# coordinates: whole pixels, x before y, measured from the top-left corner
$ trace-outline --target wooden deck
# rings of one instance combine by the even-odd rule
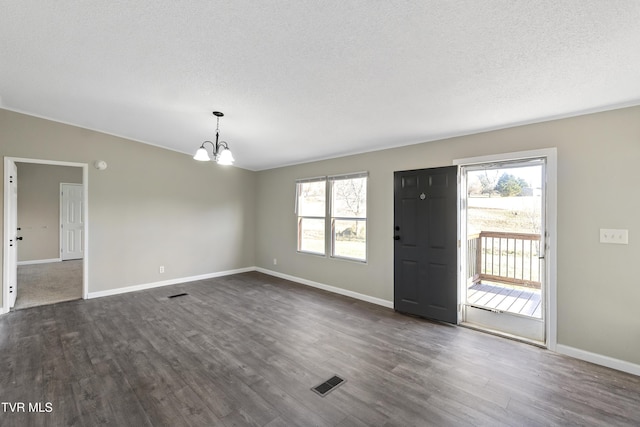
[[[481,282],[469,286],[467,293],[467,303],[472,305],[538,318],[542,318],[542,314],[541,293],[540,289],[534,289],[518,286],[493,283]]]

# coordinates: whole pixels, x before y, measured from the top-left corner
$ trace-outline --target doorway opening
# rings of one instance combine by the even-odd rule
[[[546,155],[527,158],[505,158],[495,161],[460,163],[460,280],[461,324],[545,346],[549,346],[551,330],[550,319],[554,322],[555,292],[550,292],[550,266],[548,262],[549,249],[548,214],[548,163]]]
[[[17,309],[27,308],[88,297],[87,215],[88,169],[86,164],[43,160],[5,157],[4,214],[4,227],[6,243],[3,260],[3,300],[2,313]]]

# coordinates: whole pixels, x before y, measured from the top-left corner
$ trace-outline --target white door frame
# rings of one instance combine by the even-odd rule
[[[3,225],[5,241],[3,244],[7,244],[7,237],[9,234],[9,198],[10,194],[9,177],[9,166],[11,162],[40,164],[61,166],[78,167],[82,168],[83,176],[83,193],[84,199],[83,203],[84,215],[84,246],[85,250],[83,266],[83,289],[82,294],[84,299],[88,298],[88,264],[89,259],[88,242],[89,235],[88,230],[89,213],[88,212],[88,189],[89,185],[88,176],[88,164],[84,163],[67,162],[39,159],[11,157],[4,157],[4,210]],[[2,297],[2,306],[0,309],[0,315],[9,312],[8,300],[9,298],[8,278],[9,262],[7,250],[3,250],[3,257]]]
[[[550,350],[555,351],[557,343],[557,150],[556,147],[543,149],[499,154],[453,160],[453,164],[458,166],[536,158],[546,157],[546,233],[545,270],[547,283],[546,304],[546,320],[545,325],[546,347]],[[459,261],[459,290],[466,284],[466,272],[462,272],[463,249],[467,245],[459,245],[458,257]],[[460,242],[463,237],[464,230],[460,220],[461,210],[459,205],[458,214],[458,238]],[[461,311],[459,309],[459,324]]]
[[[18,248],[18,240],[17,213],[15,208],[9,211],[13,213],[7,217],[7,222],[8,226],[5,235],[5,244],[4,248],[8,261],[8,265],[16,265],[16,268],[9,268],[7,271],[7,287],[9,288],[6,305],[9,310],[15,305],[17,293],[17,270]],[[10,162],[7,166],[9,179],[8,180],[9,186],[8,197],[9,205],[13,206],[17,206],[17,166],[15,162]]]

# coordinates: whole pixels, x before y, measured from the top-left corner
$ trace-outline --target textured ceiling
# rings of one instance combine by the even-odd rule
[[[230,143],[239,167],[257,170],[426,141],[640,103],[640,1],[634,0],[449,0],[202,1],[160,0],[92,0],[82,1],[0,0],[0,107],[89,128],[192,154],[202,141],[215,136],[214,110],[222,111],[221,136]]]

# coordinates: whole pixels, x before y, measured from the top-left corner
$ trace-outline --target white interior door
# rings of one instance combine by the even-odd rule
[[[82,259],[84,256],[84,226],[83,197],[84,193],[82,184],[71,184],[61,183],[61,199],[60,203],[61,209],[61,256],[62,260]]]
[[[17,164],[13,161],[9,161],[9,196],[7,200],[8,204],[7,210],[8,214],[8,251],[7,264],[8,272],[7,276],[8,282],[8,307],[12,308],[15,304],[17,296],[17,246],[18,242],[17,227],[17,196],[18,192],[17,175]]]

